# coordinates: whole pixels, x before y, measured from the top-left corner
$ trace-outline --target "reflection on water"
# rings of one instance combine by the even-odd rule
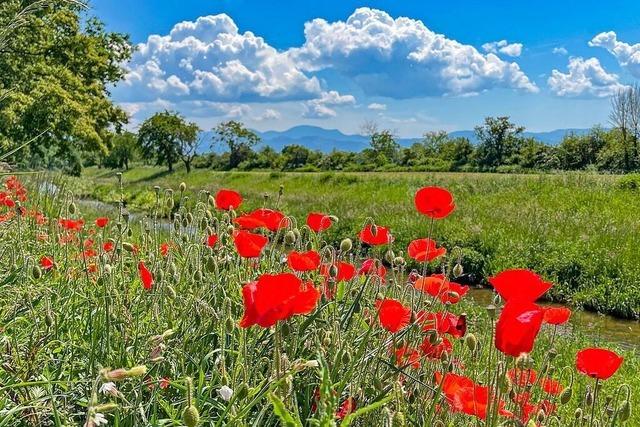
[[[568,326],[562,328],[561,332],[569,333],[574,330],[588,337],[592,337],[595,342],[602,341],[617,343],[624,347],[632,349],[640,349],[640,321],[618,319],[611,316],[584,311],[580,311],[574,310]],[[484,288],[472,288],[468,294],[473,301],[483,306],[490,304],[492,302],[494,294],[492,290]],[[560,306],[560,304],[542,302],[540,305],[545,306]]]

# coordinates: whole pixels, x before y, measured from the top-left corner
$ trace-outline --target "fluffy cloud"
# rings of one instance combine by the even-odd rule
[[[327,118],[334,117],[338,114],[331,107],[350,105],[355,104],[356,100],[352,95],[341,95],[336,91],[330,91],[322,94],[320,98],[308,101],[304,104],[303,117],[308,118],[322,119]]]
[[[506,40],[501,40],[496,42],[486,43],[482,45],[482,49],[486,52],[497,54],[497,53],[501,53],[507,55],[507,56],[518,57],[521,55],[523,46],[521,43],[513,43],[509,44]]]
[[[268,108],[260,115],[253,118],[258,121],[277,120],[281,118],[281,114],[278,111]]]
[[[369,110],[373,110],[382,111],[386,110],[387,108],[386,104],[376,103],[372,103],[367,106],[367,107]]]
[[[561,55],[567,55],[568,53],[567,49],[563,47],[554,47],[552,50],[553,55],[554,54]]]
[[[259,37],[250,32],[240,33],[232,19],[223,13],[219,15],[199,17],[195,22],[186,21],[176,24],[168,35],[150,35],[145,43],[139,44],[128,67],[127,79],[114,90],[114,97],[120,101],[152,101],[158,98],[173,100],[179,99],[206,100],[218,102],[257,102],[313,99],[321,95],[320,83],[316,77],[306,75],[286,53],[279,52]]]
[[[551,74],[548,80],[548,84],[550,88],[556,95],[564,97],[606,97],[615,93],[619,90],[626,87],[619,82],[619,77],[615,74],[606,72],[601,65],[597,58],[584,59],[579,57],[569,58],[568,73],[563,73],[554,69]]]
[[[516,63],[505,62],[492,53],[482,54],[472,46],[463,44],[431,31],[421,21],[403,17],[395,19],[383,11],[367,8],[358,8],[345,22],[339,21],[330,23],[323,19],[315,19],[305,25],[305,42],[302,47],[290,50],[289,54],[307,71],[332,69],[353,80],[369,95],[380,95],[399,99],[429,96],[474,94],[493,88],[511,88],[526,92],[538,92],[537,88],[522,71]]]
[[[640,43],[632,45],[618,40],[615,32],[610,31],[598,34],[589,42],[589,46],[596,47],[602,47],[609,51],[617,60],[620,65],[625,68],[636,78],[640,78]]]

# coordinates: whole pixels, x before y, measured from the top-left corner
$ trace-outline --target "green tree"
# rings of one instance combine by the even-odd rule
[[[191,164],[196,153],[198,142],[199,127],[194,123],[188,122],[176,112],[164,111],[155,114],[146,120],[141,126],[138,133],[138,142],[145,157],[155,157],[157,165],[166,164],[169,171],[173,171],[173,165],[182,159],[188,174],[191,169]]]
[[[605,131],[599,127],[595,127],[586,135],[580,135],[573,133],[566,134],[557,148],[558,161],[561,169],[568,170],[580,170],[597,164],[600,152],[605,145]],[[624,158],[624,164],[627,168],[627,158]],[[623,143],[621,146],[623,153],[625,147]]]
[[[510,121],[508,116],[503,116],[499,117],[486,117],[483,125],[475,127],[475,133],[479,143],[476,152],[476,159],[479,166],[484,169],[494,169],[501,165],[507,164],[509,159],[517,152],[517,148],[521,134],[525,128],[521,126],[516,125]]]
[[[250,158],[253,152],[252,148],[261,141],[259,136],[254,132],[247,128],[240,122],[232,120],[231,121],[223,122],[213,129],[214,134],[212,140],[212,150],[217,145],[226,145],[229,150],[229,168],[232,169],[237,167],[242,162]]]
[[[9,150],[41,134],[33,143],[13,156],[13,161],[21,161],[25,166],[50,167],[66,159],[75,163],[79,152],[101,151],[107,154],[110,131],[121,127],[127,120],[127,115],[110,100],[107,88],[122,79],[125,72],[121,66],[130,58],[132,49],[126,35],[106,32],[102,23],[96,19],[83,17],[84,8],[80,2],[60,0],[40,1],[30,0],[2,0],[0,4],[0,149]]]
[[[136,156],[138,147],[137,136],[130,132],[124,132],[121,134],[114,134],[111,139],[111,149],[109,155],[105,158],[104,165],[107,167],[129,169],[130,162],[132,162]]]

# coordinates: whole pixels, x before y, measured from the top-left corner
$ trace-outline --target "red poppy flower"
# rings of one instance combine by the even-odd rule
[[[444,274],[437,274],[426,277],[418,278],[413,284],[414,288],[430,295],[434,297],[438,297],[442,303],[446,304],[447,303],[455,304],[468,292],[469,288],[468,286],[464,286],[454,282],[450,282]]]
[[[406,344],[395,349],[395,360],[398,367],[410,366],[415,369],[420,368],[420,354],[418,350],[409,348]]]
[[[490,399],[489,388],[475,383],[469,378],[459,375],[451,373],[447,373],[443,376],[439,372],[435,372],[435,377],[451,409],[455,412],[460,412],[477,417],[481,419],[486,419],[487,411],[487,406]],[[498,401],[498,414],[505,416],[512,416],[512,414],[504,409],[504,401]]]
[[[385,329],[390,332],[395,333],[409,324],[411,315],[411,309],[402,305],[402,303],[394,299],[387,298],[382,300],[378,300],[376,303],[376,307],[378,311],[378,316],[380,323],[383,327]]]
[[[222,189],[217,192],[215,198],[216,208],[223,210],[227,210],[236,209],[240,206],[243,200],[241,195],[237,192],[232,190]]]
[[[275,231],[288,226],[289,221],[282,212],[264,208],[260,208],[250,213],[239,216],[233,221],[242,228],[251,230],[259,228],[266,228],[271,231]]]
[[[3,203],[5,207],[11,208],[15,207],[16,203],[10,198],[6,197],[2,202]]]
[[[513,269],[504,271],[488,279],[489,282],[505,301],[516,300],[516,299],[529,302],[534,302],[552,287],[552,283],[543,281],[542,278],[535,273],[525,269]]]
[[[273,275],[267,274],[262,275],[256,282],[249,283],[242,288],[242,293],[245,312],[239,326],[246,328],[255,325],[267,328],[275,325],[278,321],[285,320],[297,314],[307,314],[314,310],[321,294],[310,282],[305,283],[292,273],[282,273]]]
[[[540,307],[531,302],[519,300],[507,301],[496,324],[495,341],[496,348],[505,354],[517,357],[522,353],[530,353],[542,323],[544,313]]]
[[[550,307],[545,309],[544,313],[543,322],[554,325],[560,325],[566,323],[569,319],[571,315],[571,310],[567,308],[563,307]]]
[[[338,410],[334,416],[338,419],[343,419],[348,415],[355,411],[356,407],[356,404],[355,399],[351,398],[353,397],[348,397],[340,406]]]
[[[321,260],[320,255],[318,252],[312,250],[304,252],[291,251],[287,257],[287,262],[290,268],[295,271],[299,272],[312,271],[317,269],[320,265]]]
[[[152,274],[147,268],[143,261],[140,261],[138,264],[139,275],[141,280],[143,284],[144,289],[149,290],[151,289],[154,283],[154,280]]]
[[[442,335],[447,333],[456,338],[460,338],[466,334],[466,316],[462,315],[458,316],[449,312],[426,313],[422,311],[417,314],[417,319],[422,325],[422,330],[424,331],[435,330],[438,334]]]
[[[393,242],[393,236],[389,232],[388,228],[381,226],[373,226],[369,224],[359,233],[359,237],[362,242],[372,246],[383,245]]]
[[[83,257],[88,258],[94,257],[97,256],[97,252],[93,249],[89,248],[82,252]]]
[[[164,243],[161,243],[159,248],[161,256],[165,257],[168,255],[170,247],[170,244],[166,242],[162,242]]]
[[[108,241],[103,244],[103,249],[105,252],[109,252],[113,250],[114,246],[114,244],[112,241]]]
[[[356,273],[355,266],[345,262],[339,261],[334,264],[337,270],[337,274],[335,278],[334,278],[336,282],[352,280]],[[328,278],[330,277],[330,273],[331,265],[323,264],[320,268],[320,274]]]
[[[414,199],[416,208],[422,214],[434,219],[439,219],[444,218],[450,214],[455,208],[455,204],[451,193],[445,189],[433,186],[431,187],[424,187],[417,191]]]
[[[40,260],[40,266],[45,270],[49,270],[53,268],[54,267],[54,263],[53,258],[47,256],[43,256]]]
[[[370,275],[377,276],[384,280],[387,270],[378,260],[374,259],[368,259],[363,261],[362,265],[358,272],[359,275]]]
[[[510,380],[514,384],[518,385],[520,387],[524,387],[535,384],[537,377],[537,372],[533,369],[526,369],[512,368],[507,371],[507,375]]]
[[[445,247],[436,248],[436,242],[428,238],[423,239],[418,239],[411,242],[408,247],[408,252],[409,256],[419,262],[430,262],[440,257],[445,255],[447,251]]]
[[[332,223],[331,217],[322,213],[313,212],[308,214],[307,218],[306,223],[311,229],[317,233],[321,232],[331,227]]]
[[[250,233],[250,232],[241,230],[234,234],[234,243],[237,251],[241,257],[248,258],[255,258],[259,256],[267,243],[268,243],[268,238],[262,235]]]
[[[546,377],[541,379],[540,383],[540,387],[547,393],[551,395],[558,395],[564,390],[564,386],[559,382],[550,378]]]
[[[210,234],[212,235],[208,235],[206,240],[206,244],[209,248],[213,248],[217,242],[218,241],[218,237],[217,234]]]
[[[84,221],[80,219],[81,220],[76,220],[70,219],[60,218],[58,222],[61,227],[67,230],[72,231],[80,231],[84,225]]]
[[[165,377],[164,377],[159,380],[159,385],[160,389],[166,389],[169,387],[170,383],[170,382],[169,378]]]
[[[450,341],[445,337],[441,337],[436,344],[431,343],[429,336],[423,340],[420,349],[423,355],[424,356],[431,359],[441,359],[444,353],[451,354],[453,350],[453,347]]]
[[[100,217],[95,220],[95,222],[96,226],[100,228],[104,228],[108,223],[109,222],[109,218],[105,217]]]
[[[576,358],[576,369],[580,372],[591,377],[603,380],[610,378],[618,369],[623,362],[623,358],[612,351],[599,348],[587,348],[578,352]]]

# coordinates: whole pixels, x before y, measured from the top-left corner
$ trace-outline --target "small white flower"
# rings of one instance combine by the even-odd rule
[[[93,420],[94,422],[97,426],[106,425],[108,424],[108,421],[105,416],[101,413],[95,413]]]
[[[114,396],[114,397],[118,395],[118,391],[115,383],[113,382],[107,382],[102,384],[99,390],[101,394],[102,393],[106,395]]]
[[[233,392],[233,390],[229,387],[225,385],[218,390],[218,392],[223,400],[228,401],[232,398]]]

